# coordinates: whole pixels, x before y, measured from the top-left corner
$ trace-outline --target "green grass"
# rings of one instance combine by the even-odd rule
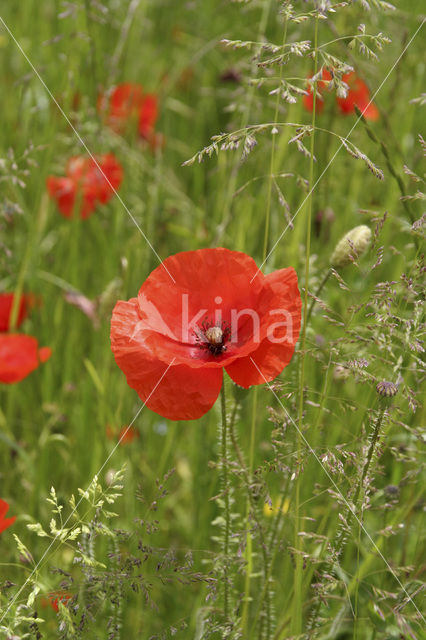
[[[222,617],[222,535],[223,499],[211,500],[221,492],[220,406],[196,422],[170,422],[144,408],[134,423],[141,437],[118,448],[106,436],[107,424],[117,429],[130,423],[142,404],[113,360],[109,344],[109,321],[115,300],[132,298],[159,262],[116,197],[87,220],[62,218],[44,190],[47,174],[61,175],[68,156],[82,153],[81,145],[5,29],[0,30],[2,93],[0,230],[1,234],[0,290],[33,292],[43,300],[21,328],[52,349],[51,359],[19,384],[0,387],[0,493],[18,522],[0,535],[0,587],[9,580],[16,586],[0,591],[0,634],[9,637],[20,616],[38,613],[41,638],[79,638],[76,630],[60,631],[54,610],[41,608],[41,594],[25,613],[15,607],[28,598],[29,584],[9,609],[9,603],[34,566],[23,561],[11,534],[16,533],[38,563],[49,543],[25,527],[38,521],[48,530],[52,507],[46,500],[53,485],[67,517],[70,497],[87,487],[111,454],[98,479],[105,486],[105,472],[125,466],[122,496],[115,501],[109,526],[132,534],[97,541],[95,556],[107,569],[76,566],[76,543],[53,545],[34,577],[42,593],[57,590],[63,577],[52,571],[55,566],[72,574],[70,590],[94,617],[85,638],[169,638],[175,625],[181,638],[330,638],[368,640],[422,637],[421,565],[424,560],[421,430],[425,417],[422,400],[421,304],[424,299],[419,262],[424,250],[423,236],[410,225],[422,215],[421,199],[401,203],[401,192],[381,150],[360,121],[349,138],[386,174],[378,181],[363,162],[340,150],[306,204],[303,179],[310,179],[310,162],[289,141],[296,131],[286,125],[257,135],[257,146],[242,164],[240,148],[185,167],[181,164],[211,142],[211,136],[261,123],[311,123],[312,115],[303,109],[301,97],[292,105],[268,94],[280,77],[304,79],[313,69],[313,59],[293,56],[285,66],[271,66],[269,79],[259,88],[247,80],[269,75],[253,61],[254,50],[224,48],[221,38],[283,43],[283,23],[276,2],[107,2],[105,14],[96,3],[75,1],[71,14],[59,19],[63,3],[5,2],[0,14],[93,154],[113,151],[125,169],[120,196],[162,259],[179,251],[221,245],[251,254],[260,266],[264,258],[266,218],[270,219],[266,242],[270,249],[287,226],[288,218],[299,212],[262,268],[266,272],[292,265],[303,289],[309,259],[309,292],[316,292],[337,241],[355,225],[366,224],[378,232],[370,251],[329,279],[320,296],[327,308],[316,305],[306,331],[306,353],[301,345],[272,392],[266,385],[246,392],[227,381],[227,411],[240,451],[229,442],[231,497],[231,607],[228,621]],[[422,149],[417,137],[422,131],[424,107],[409,101],[422,93],[424,27],[377,94],[381,120],[369,125],[388,152],[392,169],[401,177],[407,193],[422,189],[404,174],[403,164],[422,176]],[[395,12],[365,11],[356,3],[318,22],[318,44],[355,33],[361,21],[372,35],[381,31],[391,38],[375,62],[343,44],[330,45],[329,52],[353,65],[374,93],[420,24],[421,2],[399,3]],[[96,113],[97,92],[123,81],[138,82],[160,97],[160,118],[156,128],[166,136],[164,149],[155,154],[131,132],[122,138],[103,126]],[[335,490],[351,501],[365,463],[369,440],[382,404],[374,388],[381,379],[401,382],[368,473],[369,500],[357,506],[370,540],[353,519],[338,561],[333,561],[347,507]],[[329,101],[316,123],[311,183],[319,177],[338,148],[339,140],[327,131],[346,137],[357,117],[342,117]],[[99,329],[63,296],[70,289],[101,300]],[[157,609],[147,602],[142,588],[133,592],[126,557],[142,559],[141,572]],[[314,39],[315,20],[287,24],[286,42]],[[274,503],[288,498],[288,511],[275,517],[264,516],[263,507],[270,495]],[[106,630],[116,597],[121,606],[122,630]],[[336,366],[366,357],[368,368],[347,367],[343,378]],[[237,85],[220,79],[228,68],[237,69],[242,79]],[[16,637],[38,637],[25,621],[14,630]],[[174,468],[163,498],[155,481]],[[276,179],[291,213],[280,204],[272,174],[293,174]],[[247,472],[252,423],[255,428],[253,470]],[[308,208],[312,208],[311,246],[306,255]],[[26,168],[25,189],[12,178]],[[90,590],[90,571],[97,575],[97,595]],[[11,202],[22,212],[5,217]],[[294,3],[299,11],[311,10],[311,3]],[[118,548],[124,554],[119,560],[107,556]],[[32,143],[30,166],[22,156]],[[76,92],[81,96],[77,110],[71,108]],[[245,606],[244,635],[238,635]],[[151,534],[146,521],[159,521]],[[397,495],[389,494],[389,485],[399,486]],[[247,559],[254,573],[246,579]],[[244,601],[248,582],[252,600]],[[374,266],[382,246],[383,260]],[[249,536],[252,554],[244,550]]]

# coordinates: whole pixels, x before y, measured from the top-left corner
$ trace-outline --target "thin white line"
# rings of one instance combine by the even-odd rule
[[[296,423],[282,403],[280,399],[263,374],[251,356],[250,357],[251,361],[264,380],[270,390],[278,401],[282,408],[293,424],[299,434],[303,439],[308,448],[322,468],[338,494],[357,521],[379,555],[386,565],[388,569],[416,610],[420,615],[423,621],[425,621],[425,619],[410,596],[407,592],[397,576],[394,572],[368,532],[355,512],[340,491],[337,485],[305,437],[302,431],[298,427]]]
[[[174,283],[176,282],[147,237],[119,194],[101,168],[96,158],[92,153],[58,102],[33,64],[25,52],[20,44],[16,39],[2,17],[0,15],[0,20],[10,36],[29,65],[45,89],[49,96],[56,106],[70,127],[80,143],[84,148],[106,181],[129,216],[160,263],[166,271]]]
[[[99,475],[113,455],[128,431],[131,427],[163,379],[174,362],[176,358],[173,359],[164,372],[147,398],[137,412],[121,437],[89,484],[86,491],[89,489],[95,477],[99,476]],[[0,623],[2,622],[14,603],[38,569],[52,547],[57,540],[59,534],[57,534],[51,542],[24,583],[14,596],[4,613],[0,619]],[[64,528],[71,518],[84,498],[83,494],[65,521],[62,525],[62,529]]]
[[[281,234],[265,258],[252,278],[251,281],[252,282],[271,255],[294,220],[325,174],[344,145],[342,142],[320,175],[313,186],[300,205],[282,233]],[[419,32],[426,20],[426,18],[424,18],[412,37],[396,60],[379,86],[371,98],[366,108],[371,105],[379,92],[411,44]],[[348,139],[351,134],[361,120],[362,119],[362,115],[357,117],[355,122],[344,139]]]

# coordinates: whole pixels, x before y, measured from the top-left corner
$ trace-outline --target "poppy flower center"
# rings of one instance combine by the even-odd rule
[[[203,323],[200,329],[197,330],[196,335],[196,340],[200,348],[207,350],[214,356],[218,356],[227,350],[225,343],[229,340],[230,334],[230,329],[227,327],[215,325],[210,325],[204,322]]]
[[[210,344],[213,345],[219,345],[223,343],[223,332],[221,328],[216,326],[210,328],[205,332],[205,336]]]

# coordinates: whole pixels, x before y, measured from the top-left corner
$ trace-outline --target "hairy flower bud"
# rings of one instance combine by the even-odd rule
[[[355,254],[355,257],[364,253],[367,249],[370,243],[372,234],[370,229],[365,225],[361,225],[354,228],[345,235],[338,243],[331,257],[330,262],[331,266],[335,268],[340,268],[347,265],[351,262],[351,256]]]

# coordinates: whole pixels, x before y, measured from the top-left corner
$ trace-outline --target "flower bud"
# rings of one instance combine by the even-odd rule
[[[376,385],[376,389],[377,393],[383,397],[388,398],[395,396],[398,391],[398,386],[392,382],[383,380]]]
[[[354,228],[345,235],[338,243],[331,257],[330,262],[331,266],[335,268],[340,268],[349,264],[350,264],[352,255],[358,256],[364,253],[367,249],[370,243],[372,234],[370,228],[365,225],[361,225]]]

